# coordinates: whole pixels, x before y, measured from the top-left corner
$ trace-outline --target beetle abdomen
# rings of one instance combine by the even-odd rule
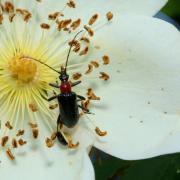
[[[58,101],[60,104],[59,103],[60,110],[61,120],[63,124],[69,128],[70,128],[77,124],[79,117],[78,104],[77,106],[76,94],[73,92],[69,92],[71,93],[61,93],[58,97]]]

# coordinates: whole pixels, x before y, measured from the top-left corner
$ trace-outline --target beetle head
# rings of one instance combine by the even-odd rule
[[[59,78],[60,80],[64,82],[68,81],[69,77],[69,76],[66,72],[66,68],[62,67],[61,68],[61,72]]]

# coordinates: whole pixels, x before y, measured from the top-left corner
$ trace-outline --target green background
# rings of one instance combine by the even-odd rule
[[[132,161],[127,161],[118,159],[108,155],[103,154],[99,151],[94,149],[95,153],[100,155],[96,155],[96,160],[94,163],[96,178],[96,180],[128,180],[180,180],[180,154],[178,154],[166,155],[148,159],[144,160]]]
[[[108,155],[94,148],[91,152],[91,157],[95,170],[96,180],[131,180],[180,180],[180,153],[169,155],[165,155],[149,159],[144,160],[132,161],[127,161],[118,159]],[[180,23],[180,0],[170,0],[167,4],[162,10],[162,12],[174,19],[175,21]]]
[[[162,9],[162,12],[166,14],[178,22],[180,22],[180,0],[169,0],[169,1],[166,6]]]

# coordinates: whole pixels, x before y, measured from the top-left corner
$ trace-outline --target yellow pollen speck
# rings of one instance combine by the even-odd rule
[[[16,56],[12,58],[8,63],[8,68],[12,77],[13,78],[17,80],[18,82],[25,83],[29,83],[33,81],[36,76],[37,71],[37,67],[36,63],[32,60],[23,58],[20,57],[22,56]]]

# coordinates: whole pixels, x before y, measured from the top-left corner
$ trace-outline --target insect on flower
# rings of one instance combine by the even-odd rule
[[[58,84],[58,82],[55,84],[50,83],[49,85],[56,88],[60,89],[60,94],[57,95],[55,92],[55,95],[49,98],[44,97],[42,97],[48,101],[51,101],[57,98],[59,106],[59,109],[60,113],[57,120],[57,130],[56,135],[60,143],[64,145],[68,145],[69,148],[74,148],[78,146],[79,142],[75,144],[73,144],[71,138],[69,134],[65,133],[61,130],[63,126],[64,125],[69,128],[73,128],[77,123],[79,119],[80,115],[79,110],[80,107],[82,109],[84,113],[89,114],[93,114],[87,108],[82,105],[77,104],[80,100],[81,104],[83,104],[82,102],[86,100],[86,98],[80,95],[77,95],[75,92],[71,91],[71,88],[81,83],[81,81],[71,82],[69,80],[69,76],[67,73],[67,66],[71,50],[73,46],[73,43],[70,43],[70,46],[65,64],[65,67],[61,67],[61,71],[60,72],[56,70],[50,66],[37,59],[30,57],[21,57],[21,59],[26,59],[26,60],[30,59],[38,62],[48,67],[59,74],[60,74],[59,78],[61,82],[61,85]],[[107,132],[103,132],[97,127],[96,126],[95,131],[99,136],[104,136],[108,133]],[[75,42],[76,37],[84,30],[80,30],[75,36],[71,42]],[[47,146],[50,147],[52,146]]]
[[[19,4],[6,1],[0,4],[0,27],[4,36],[1,37],[0,70],[1,95],[0,99],[2,103],[1,108],[1,114],[6,115],[2,118],[1,125],[0,138],[2,151],[15,153],[16,149],[27,148],[31,145],[31,141],[38,142],[41,138],[48,148],[55,146],[56,139],[62,144],[72,149],[77,147],[80,143],[83,147],[83,140],[76,137],[75,133],[80,134],[77,129],[82,128],[83,120],[88,120],[92,126],[93,134],[100,136],[105,136],[108,132],[100,130],[88,116],[87,114],[93,115],[90,111],[92,101],[99,101],[100,97],[96,96],[91,82],[95,79],[106,81],[110,78],[104,73],[105,67],[110,61],[107,56],[106,63],[103,63],[104,52],[100,52],[95,48],[96,43],[90,40],[98,29],[108,23],[112,23],[104,11],[105,22],[98,23],[99,13],[91,14],[89,21],[85,22],[80,17],[72,18],[68,18],[65,10],[48,12],[46,19],[49,21],[40,20],[35,28],[31,26],[31,22],[37,21],[37,16],[38,12],[33,13],[32,9],[21,8]],[[44,129],[41,127],[45,125],[48,129],[46,137],[42,136]],[[68,1],[67,8],[76,8],[72,1]],[[97,52],[96,57],[89,56],[93,50]],[[41,34],[37,36],[32,32],[37,30]],[[80,85],[74,91],[70,90],[76,85]],[[53,133],[53,137],[49,137],[49,133]],[[38,0],[37,7],[41,6]],[[71,61],[68,60],[71,52]],[[58,106],[60,111],[55,111]],[[91,81],[86,81],[87,77]],[[53,98],[50,96],[54,92]],[[49,101],[54,101],[50,105]],[[77,140],[77,144],[72,142]],[[60,74],[58,78],[56,73]],[[28,136],[30,130],[31,136]],[[51,43],[51,48],[48,47]]]
[[[150,157],[170,152],[178,151],[176,142],[179,129],[178,123],[179,115],[175,116],[179,106],[179,95],[180,88],[178,84],[179,72],[179,62],[177,50],[179,49],[179,36],[174,28],[161,21],[148,17],[141,17],[142,14],[153,15],[166,0],[156,1],[132,1],[122,0],[106,1],[98,0],[95,4],[86,0],[66,0],[62,1],[52,0],[2,0],[0,4],[0,98],[1,106],[0,110],[1,118],[0,136],[1,146],[0,151],[1,179],[12,179],[19,174],[22,179],[51,179],[58,180],[60,175],[68,180],[81,179],[94,179],[93,167],[88,156],[90,150],[92,146],[114,156],[131,160]],[[78,107],[79,116],[73,128],[68,128],[65,124],[57,123],[58,117],[62,113],[56,97],[52,102],[43,99],[43,95],[47,99],[54,95],[63,95],[59,92],[61,80],[59,81],[57,73],[46,66],[32,59],[21,57],[31,57],[42,62],[56,70],[60,71],[60,67],[65,65],[70,43],[76,33],[84,28],[84,33],[80,34],[73,43],[72,49],[66,72],[69,76],[69,84],[76,95],[82,95],[87,100],[77,102],[76,106],[80,104],[95,115],[89,115]],[[63,142],[68,145],[64,147],[58,142],[57,129]],[[106,135],[98,127],[107,130],[108,135],[103,138],[97,136],[95,132],[101,136]],[[49,86],[58,80],[57,89]],[[73,82],[82,81],[79,85],[71,87]],[[27,177],[30,168],[34,172],[44,172],[42,173],[32,173]],[[9,174],[10,169],[14,172]],[[61,73],[66,69],[62,68]]]

